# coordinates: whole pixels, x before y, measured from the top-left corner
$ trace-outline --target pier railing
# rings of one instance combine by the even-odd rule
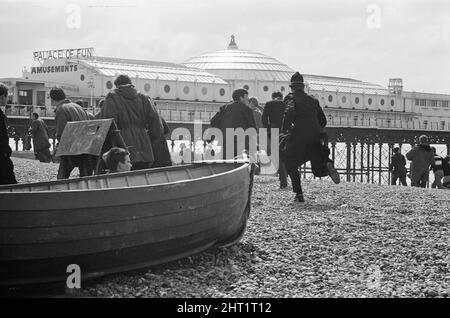
[[[417,120],[406,121],[381,118],[372,118],[370,117],[356,120],[351,117],[339,117],[328,117],[327,127],[363,128],[392,129],[393,130],[412,130],[435,131],[450,131],[450,122],[440,122],[430,121],[426,122]],[[176,122],[191,123],[195,121],[200,121],[209,124],[211,118],[216,114],[217,110],[207,110],[207,106],[203,109],[183,110],[170,108],[164,105],[158,105],[158,111],[165,120],[169,122]],[[30,118],[33,112],[38,113],[40,117],[49,118],[54,118],[54,109],[49,109],[44,106],[24,105],[8,105],[6,108],[6,115],[16,117],[26,117]],[[94,115],[99,109],[89,107],[85,109]]]

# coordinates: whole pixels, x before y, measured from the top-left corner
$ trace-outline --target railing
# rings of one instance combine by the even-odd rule
[[[418,120],[409,121],[377,118],[360,118],[356,120],[351,117],[327,117],[327,127],[373,128],[379,129],[406,130],[442,131],[450,131],[450,122],[442,124],[441,122],[429,122],[426,124]],[[201,121],[205,123],[209,123],[210,119],[216,114],[216,110],[177,110],[165,108],[158,105],[158,112],[166,121],[175,122],[188,122]],[[54,108],[49,109],[44,106],[18,105],[9,105],[6,109],[6,115],[11,116],[26,117],[30,118],[32,113],[36,112],[42,117],[54,117]],[[98,107],[94,108],[89,107],[85,109],[93,114],[99,111]]]

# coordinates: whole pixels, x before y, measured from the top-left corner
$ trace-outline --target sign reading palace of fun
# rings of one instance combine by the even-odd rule
[[[83,58],[92,57],[94,52],[94,48],[79,48],[77,49],[63,49],[55,50],[41,51],[37,51],[33,52],[33,56],[35,61],[54,60],[58,59],[75,58]]]

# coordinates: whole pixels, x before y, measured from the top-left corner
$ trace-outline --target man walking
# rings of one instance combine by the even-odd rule
[[[132,164],[132,170],[138,170],[150,168],[155,160],[155,155],[152,148],[152,141],[158,141],[164,133],[163,125],[160,117],[150,97],[139,93],[132,84],[131,79],[126,75],[119,75],[113,83],[117,87],[107,94],[99,117],[105,119],[110,118],[114,119],[120,131],[129,152]]]
[[[282,153],[282,158],[286,165],[287,171],[291,179],[293,190],[296,195],[295,200],[299,202],[304,202],[302,187],[298,167],[311,160],[312,171],[323,172],[329,175],[335,183],[340,183],[339,175],[335,169],[324,148],[324,131],[327,121],[319,102],[313,97],[305,93],[303,76],[297,72],[291,78],[291,86],[292,93],[286,97],[285,101],[287,104],[282,126],[282,132],[288,136],[284,146],[280,146]]]
[[[434,180],[432,184],[431,188],[434,188],[443,189],[444,187],[442,183],[442,179],[444,178],[444,158],[439,155],[436,153],[436,149],[435,147],[431,147],[432,150],[434,155],[434,164],[432,165],[432,169],[434,173]]]
[[[432,150],[428,142],[428,138],[425,134],[419,137],[419,145],[414,146],[406,155],[406,158],[412,162],[410,167],[411,173],[411,186],[425,188],[427,183],[429,180],[429,170],[431,165],[434,165],[434,155]]]
[[[391,185],[396,185],[397,180],[398,178],[403,186],[407,186],[406,177],[407,171],[405,165],[406,167],[406,161],[405,157],[401,154],[400,149],[399,147],[395,147],[393,150],[393,155],[391,158],[391,163],[389,167],[389,171],[392,173],[391,178]]]
[[[268,145],[271,145],[271,128],[281,129],[282,125],[283,118],[286,107],[286,105],[283,101],[283,94],[280,92],[273,92],[272,95],[272,101],[267,102],[265,106],[263,111],[262,118],[263,127],[267,129],[269,138]],[[279,163],[278,172],[280,184],[280,189],[284,189],[287,188],[287,173],[286,166],[279,155]],[[268,149],[268,155],[271,155],[271,149]]]
[[[0,185],[13,184],[17,183],[14,172],[14,166],[12,161],[10,158],[12,151],[9,145],[9,138],[7,130],[7,118],[0,107]],[[6,107],[7,101],[8,91],[8,87],[2,83],[0,83],[0,106]]]
[[[44,121],[40,119],[38,113],[32,113],[33,119],[31,125],[30,130],[32,134],[33,145],[34,151],[36,154],[37,159],[41,162],[47,162],[45,163],[51,162],[52,158],[50,152],[50,144],[48,134],[48,128]]]
[[[245,145],[238,145],[238,138],[233,134],[233,139],[234,149],[227,150],[227,129],[229,129],[229,133],[241,127],[245,131],[250,128],[256,129],[256,125],[252,109],[249,106],[248,92],[244,89],[237,89],[232,93],[233,103],[226,105],[223,111],[223,117],[221,121],[221,128],[223,135],[224,143],[223,141],[222,151],[224,159],[232,159],[238,156],[242,155],[243,150],[250,150],[250,142],[256,143],[256,135],[252,136],[249,136],[249,140],[245,140]]]
[[[81,121],[88,120],[88,116],[82,107],[66,98],[64,91],[60,88],[51,88],[50,95],[52,106],[56,106],[55,114],[56,130],[56,137],[59,142],[63,133],[64,129],[68,122],[73,121]],[[88,176],[92,175],[94,168],[94,161],[91,155],[85,154],[80,155],[70,156],[61,156],[57,179],[65,179],[69,178],[72,171],[76,167],[78,167],[80,177]]]

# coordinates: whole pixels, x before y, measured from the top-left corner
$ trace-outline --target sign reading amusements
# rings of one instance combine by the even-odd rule
[[[55,60],[59,59],[78,58],[83,58],[92,57],[94,53],[94,48],[79,48],[75,49],[61,49],[57,50],[37,51],[33,52],[33,56],[35,61]]]

